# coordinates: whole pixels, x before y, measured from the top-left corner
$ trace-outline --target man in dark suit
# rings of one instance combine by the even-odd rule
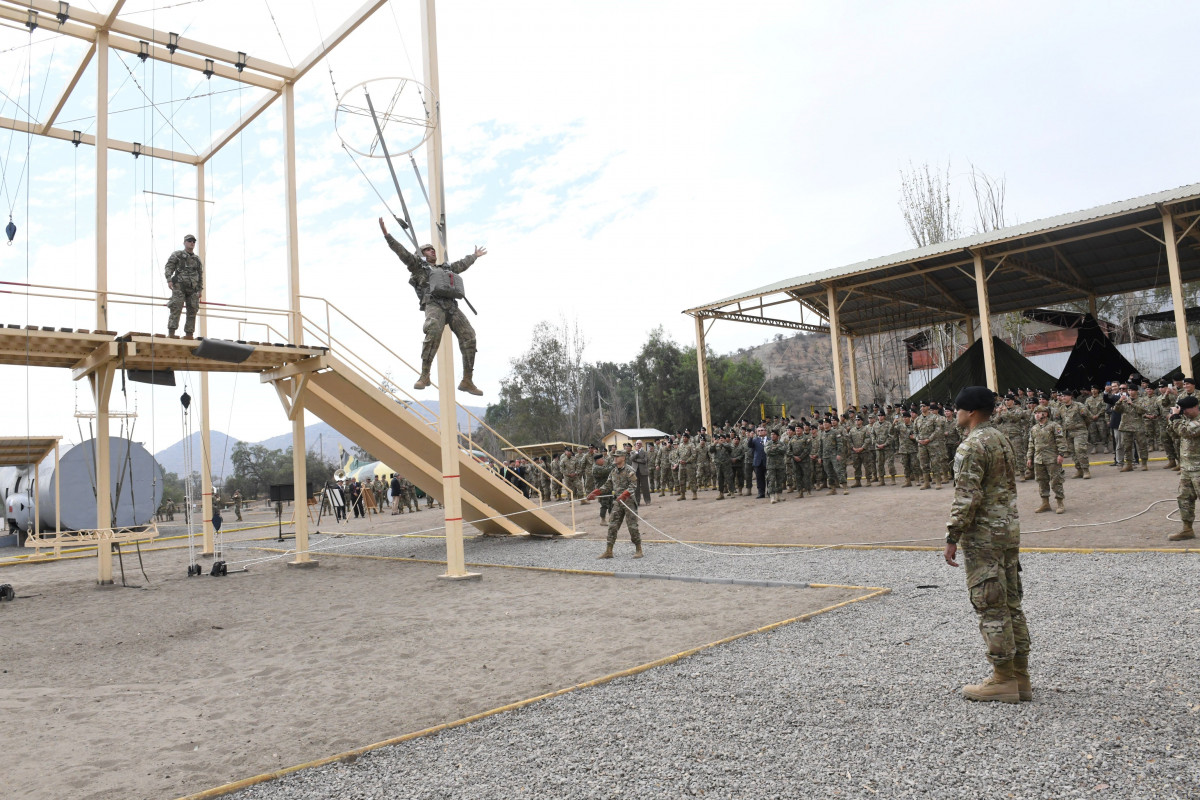
[[[759,425],[755,436],[749,438],[746,445],[748,452],[747,456],[752,462],[758,494],[758,499],[765,499],[766,457],[764,448],[767,440],[766,427]]]

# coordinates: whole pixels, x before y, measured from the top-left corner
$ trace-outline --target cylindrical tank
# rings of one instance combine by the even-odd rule
[[[43,531],[55,529],[55,486],[59,486],[61,525],[64,530],[92,529],[97,527],[95,481],[95,440],[91,439],[60,453],[59,470],[55,471],[53,454],[41,463],[39,501],[40,526]],[[114,527],[134,527],[148,524],[153,519],[163,494],[163,474],[160,466],[149,452],[140,444],[121,437],[111,437],[109,450],[110,472],[110,495],[115,518]],[[34,472],[31,468],[0,467],[0,493],[5,501],[6,527],[28,531],[32,525],[29,491]]]

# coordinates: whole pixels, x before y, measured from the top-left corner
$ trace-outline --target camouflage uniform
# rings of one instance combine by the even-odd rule
[[[897,455],[899,456],[904,473],[906,486],[910,485],[916,477],[919,470],[919,463],[917,455],[917,446],[911,418],[901,417],[895,424],[894,428],[897,442]]]
[[[994,664],[1011,662],[1016,655],[1027,659],[1030,649],[1030,636],[1021,604],[1022,598],[1021,568],[1019,560],[1020,531],[1016,499],[1015,474],[1020,469],[1008,438],[988,422],[972,430],[955,453],[955,495],[947,528],[947,542],[961,545],[965,559],[966,577],[971,602],[979,618],[979,627],[988,652],[988,659]]]
[[[561,500],[563,489],[563,475],[561,459],[557,457],[550,457],[549,461],[548,468],[553,478],[553,492],[555,500]]]
[[[1171,423],[1170,418],[1171,410],[1178,400],[1178,396],[1170,386],[1167,391],[1163,392],[1158,398],[1161,409],[1160,420],[1164,427],[1162,442],[1168,461],[1167,468],[1177,468],[1179,459],[1179,438],[1176,428]]]
[[[564,453],[559,457],[560,468],[567,491],[573,495],[572,499],[584,501],[587,494],[583,491],[581,470],[578,457],[569,451]]]
[[[788,444],[776,439],[767,442],[764,446],[764,452],[766,456],[766,490],[773,503],[776,499],[775,495],[780,495],[784,492],[786,485],[786,464],[788,449]]]
[[[801,496],[806,492],[811,494],[813,490],[813,463],[811,459],[813,444],[813,439],[809,433],[803,432],[789,440],[788,445],[789,461],[795,465],[796,487]]]
[[[615,543],[618,531],[622,523],[626,521],[632,543],[640,548],[641,540],[636,513],[638,506],[636,494],[637,490],[637,477],[636,470],[629,463],[619,467],[614,465],[600,489],[601,495],[611,495],[613,504],[607,532],[607,544],[610,550]],[[616,499],[627,491],[630,496],[624,500]]]
[[[1026,456],[1026,462],[1032,462],[1041,497],[1045,499],[1049,497],[1052,489],[1057,500],[1064,499],[1063,486],[1063,470],[1057,459],[1061,456],[1065,461],[1069,456],[1068,438],[1059,422],[1047,419],[1044,423],[1035,423],[1030,432],[1030,438]]]
[[[589,471],[592,477],[593,488],[604,486],[614,468],[613,464],[606,459],[593,460],[593,465]],[[612,512],[614,499],[612,495],[602,492],[599,498],[600,514],[601,521],[605,520],[606,515]]]
[[[184,331],[188,337],[194,334],[196,317],[204,287],[203,266],[200,258],[194,253],[188,253],[184,248],[173,252],[169,257],[165,269],[165,278],[172,287],[172,294],[167,304],[169,311],[167,327],[170,333],[174,334],[178,326],[180,314],[185,304],[187,309]]]
[[[874,440],[870,429],[863,425],[856,425],[850,428],[847,435],[849,454],[847,468],[853,467],[855,486],[860,487],[865,467],[868,485],[870,485],[874,459]]]
[[[955,418],[943,416],[943,434],[946,452],[947,452],[947,465],[951,471],[947,478],[953,480],[952,467],[958,444],[960,444],[962,440],[964,432],[956,423]]]
[[[917,439],[917,451],[921,480],[927,484],[932,480],[940,484],[946,469],[941,418],[931,413],[920,415],[914,425],[914,434]],[[927,440],[926,444],[921,444],[921,440]]]
[[[701,441],[696,444],[696,480],[698,488],[707,489],[713,487],[713,463],[710,456],[710,450],[708,445],[705,441]]]
[[[1026,424],[1030,417],[1029,412],[1014,404],[1012,407],[1005,407],[996,412],[993,417],[993,421],[1001,432],[1009,439],[1010,445],[1014,453],[1025,453],[1027,449],[1027,441]],[[1024,470],[1021,470],[1021,479],[1024,480]]]
[[[827,485],[833,493],[842,484],[838,467],[843,445],[843,434],[838,427],[832,427],[828,430],[822,430],[818,440],[818,456],[825,475]]]
[[[464,377],[472,375],[477,346],[476,333],[455,299],[431,297],[428,293],[430,264],[423,258],[411,253],[389,234],[385,233],[385,239],[389,247],[400,259],[410,273],[409,282],[420,299],[420,308],[426,315],[423,327],[424,338],[421,352],[422,376],[428,376],[430,367],[440,342],[443,328],[448,324],[459,342]],[[476,255],[470,254],[459,260],[438,266],[460,275],[476,262]]]
[[[1102,397],[1098,395],[1086,398],[1084,402],[1085,409],[1088,416],[1089,438],[1093,445],[1102,448],[1101,452],[1107,452],[1109,448],[1108,408]]]
[[[1058,422],[1061,426],[1070,444],[1069,450],[1073,450],[1074,462],[1078,478],[1080,473],[1090,473],[1088,425],[1089,421],[1087,408],[1082,404],[1073,400],[1069,403],[1060,403],[1058,409]]]
[[[697,477],[696,468],[697,450],[696,445],[691,444],[690,439],[675,447],[677,479],[679,499],[685,499],[687,490],[690,486],[694,499],[697,491]]]
[[[731,459],[730,468],[732,484],[734,493],[740,496],[745,487],[745,476],[743,470],[743,463],[746,457],[746,452],[744,443],[739,438],[736,444],[731,443]]]
[[[1181,519],[1186,529],[1192,529],[1195,517],[1195,502],[1200,493],[1200,418],[1189,418],[1185,414],[1171,422],[1172,429],[1179,438],[1179,452],[1180,482],[1177,500]],[[1191,537],[1176,535],[1171,540],[1178,540]]]
[[[1145,406],[1140,402],[1140,398],[1127,398],[1118,401],[1113,407],[1113,411],[1121,413],[1121,418],[1118,429],[1122,434],[1122,448],[1125,465],[1121,471],[1131,471],[1135,462],[1133,458],[1133,453],[1135,442],[1144,468],[1148,467],[1148,444],[1143,419],[1145,412]]]
[[[1160,430],[1160,423],[1163,418],[1161,404],[1158,396],[1152,389],[1139,395],[1139,404],[1144,408],[1143,423],[1147,441],[1146,461],[1148,459],[1149,452],[1160,448],[1159,438]]]
[[[733,493],[733,484],[731,460],[732,456],[732,447],[728,442],[716,441],[708,449],[713,460],[719,499],[725,495]]]
[[[881,486],[887,477],[891,475],[893,486],[895,482],[895,463],[896,445],[895,424],[885,417],[876,421],[872,426],[872,434],[874,442],[874,456],[876,468],[875,470]]]
[[[647,457],[647,482],[651,493],[655,492],[658,488],[658,470],[657,466],[658,458],[658,450],[653,443],[647,443],[645,450]]]

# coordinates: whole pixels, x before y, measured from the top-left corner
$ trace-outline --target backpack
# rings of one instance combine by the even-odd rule
[[[428,283],[428,293],[430,297],[456,300],[465,298],[462,277],[448,269],[438,266],[429,267]]]

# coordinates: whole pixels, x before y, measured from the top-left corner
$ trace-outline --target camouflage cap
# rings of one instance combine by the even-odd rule
[[[422,252],[427,249],[435,250],[436,253],[436,248],[431,243],[427,243],[420,246],[420,251]]]
[[[195,242],[197,239],[195,235],[188,233],[183,239],[184,242],[191,241]]]

